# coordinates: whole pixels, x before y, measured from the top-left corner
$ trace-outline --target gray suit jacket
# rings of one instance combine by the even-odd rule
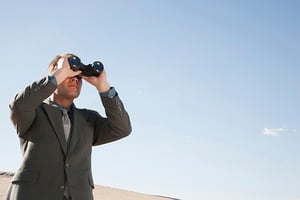
[[[99,145],[114,141],[130,135],[131,127],[129,117],[118,95],[113,98],[101,97],[106,113],[107,118],[102,117],[95,111],[84,109],[78,109],[73,104],[73,119],[71,135],[71,139],[68,147],[64,136],[64,132],[61,119],[61,111],[57,108],[52,106],[45,100],[55,91],[56,85],[51,82],[47,76],[41,80],[30,85],[22,92],[17,94],[10,106],[11,112],[11,118],[20,139],[21,149],[23,153],[23,160],[19,169],[13,178],[5,200],[62,200],[63,198],[65,181],[68,180],[70,190],[73,200],[93,200],[92,190],[94,186],[91,169],[91,156],[92,146]]]

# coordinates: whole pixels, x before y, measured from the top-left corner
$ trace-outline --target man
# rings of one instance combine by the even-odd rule
[[[80,76],[81,71],[73,71],[70,67],[68,59],[73,54],[62,54],[54,59],[50,64],[48,68],[49,75],[45,77],[29,86],[22,92],[17,94],[10,105],[11,115],[11,119],[15,127],[20,140],[21,149],[23,154],[23,160],[19,169],[13,178],[6,197],[6,200],[93,200],[92,190],[94,186],[91,169],[91,154],[92,146],[104,144],[120,139],[129,135],[131,131],[131,127],[129,117],[115,89],[108,84],[105,70],[102,71],[98,77],[94,76]],[[82,79],[95,86],[100,95],[107,117],[105,118],[101,116],[95,111],[76,108],[73,102],[75,98],[79,96],[82,85]]]

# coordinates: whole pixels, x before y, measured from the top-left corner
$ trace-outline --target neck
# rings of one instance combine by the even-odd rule
[[[71,106],[72,104],[74,99],[72,98],[66,98],[61,96],[54,93],[51,97],[51,100],[63,107],[67,108]]]

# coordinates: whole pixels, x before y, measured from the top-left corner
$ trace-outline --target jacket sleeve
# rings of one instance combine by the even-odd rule
[[[98,122],[97,120],[96,122],[95,127],[94,141],[93,145],[98,145],[107,143],[112,142],[125,137],[129,135],[130,134],[132,130],[129,116],[121,100],[118,95],[112,98],[106,97],[101,96],[101,98],[103,105],[104,106],[107,118],[99,118]]]
[[[10,115],[12,122],[16,129],[19,136],[22,137],[30,127],[34,120],[36,116],[36,108],[48,97],[54,92],[57,87],[56,84],[51,81],[49,76],[47,76],[38,81],[33,82],[32,84],[28,86],[21,92],[16,95],[13,100],[9,105],[10,111]]]

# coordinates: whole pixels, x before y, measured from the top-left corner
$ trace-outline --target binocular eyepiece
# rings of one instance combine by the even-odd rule
[[[73,71],[77,71],[81,70],[83,72],[79,75],[86,76],[99,76],[99,74],[103,71],[104,67],[102,63],[100,61],[96,61],[91,64],[86,65],[81,62],[80,58],[74,55],[70,57],[69,56],[68,61],[69,63],[71,68]]]

